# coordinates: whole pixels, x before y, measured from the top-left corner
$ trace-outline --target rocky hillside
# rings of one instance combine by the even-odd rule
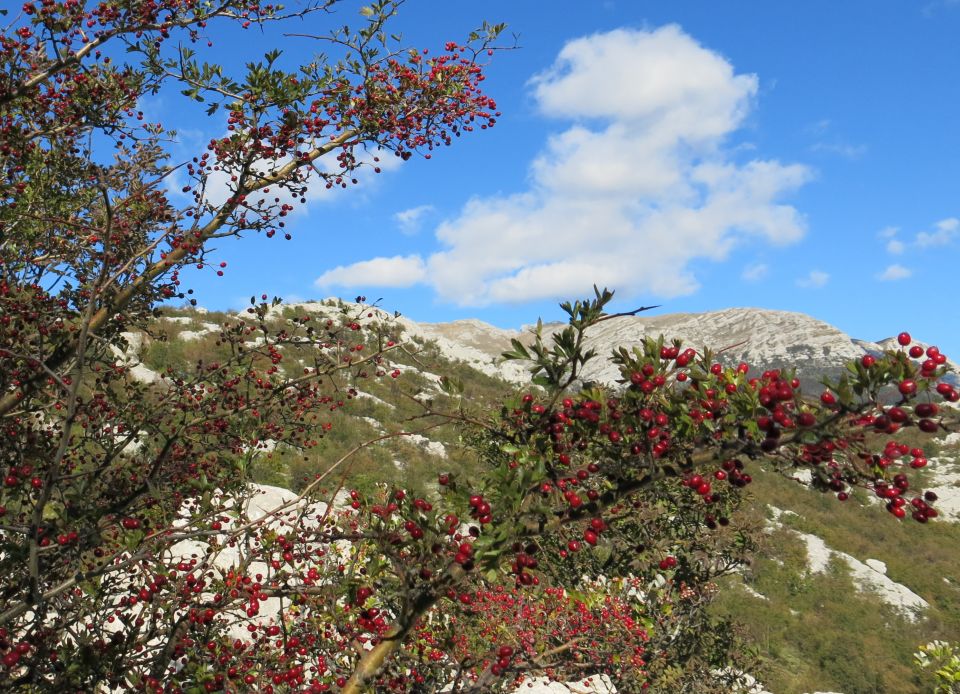
[[[758,369],[794,367],[805,381],[817,381],[821,376],[838,373],[849,360],[896,346],[896,338],[888,337],[875,342],[853,338],[832,325],[800,313],[750,308],[732,308],[714,312],[668,314],[649,316],[644,314],[605,322],[591,329],[587,343],[601,355],[609,354],[614,348],[635,344],[644,338],[663,335],[669,340],[678,339],[687,345],[699,348],[707,346],[716,351],[722,350],[722,359],[733,362],[744,361]],[[473,361],[478,351],[494,361],[510,347],[510,339],[529,340],[529,330],[504,330],[476,320],[469,319],[445,323],[408,323],[413,332],[449,344],[450,348],[443,351],[451,358],[462,358],[469,352],[468,361]],[[609,362],[597,361],[585,376],[600,381],[611,382],[620,376]],[[515,381],[515,372],[506,368],[514,365],[506,364],[500,374],[505,378]],[[561,323],[544,324],[544,334],[563,328]]]
[[[803,478],[792,479],[759,469],[754,476],[752,512],[767,527],[762,555],[728,585],[715,609],[736,616],[764,665],[755,674],[767,691],[784,694],[830,690],[844,693],[919,691],[911,660],[917,646],[935,638],[960,641],[960,553],[951,550],[960,544],[960,438],[955,434],[939,441],[923,482],[939,494],[939,522],[920,527],[896,523],[872,498],[862,495],[845,504],[806,488]],[[307,461],[298,455],[288,459],[264,441],[255,473],[259,482],[294,490],[356,442],[390,431],[411,433],[366,450],[351,469],[350,486],[363,486],[390,478],[429,490],[438,472],[472,464],[460,457],[456,432],[440,429],[418,432],[410,428],[420,400],[444,399],[439,378],[450,375],[462,381],[473,406],[495,408],[501,398],[527,381],[523,365],[498,359],[513,338],[529,340],[529,332],[499,329],[474,319],[443,323],[419,323],[372,309],[362,312],[368,319],[389,321],[411,350],[392,354],[399,378],[349,384],[348,406],[336,414],[336,424]],[[752,309],[730,309],[711,313],[641,316],[604,322],[589,334],[590,345],[602,356],[616,347],[634,345],[643,337],[664,334],[694,346],[724,348],[724,358],[751,363],[755,368],[796,367],[808,383],[842,368],[846,361],[890,345],[856,340],[832,326],[802,314]],[[230,316],[189,310],[167,311],[148,336],[130,334],[127,358],[136,364],[135,377],[152,381],[163,368],[179,368],[198,356],[209,357],[217,348],[218,322]],[[334,316],[360,308],[341,301],[276,305],[269,313],[276,322],[304,312]],[[599,358],[587,377],[612,383],[618,375],[610,363]],[[397,387],[415,396],[399,398]]]

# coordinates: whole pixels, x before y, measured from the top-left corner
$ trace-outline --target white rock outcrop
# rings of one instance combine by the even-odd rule
[[[434,441],[420,434],[406,434],[402,440],[408,441],[422,448],[432,455],[442,458],[447,458],[447,452],[445,446],[440,442]]]
[[[110,347],[111,352],[123,362],[134,380],[143,383],[155,383],[161,379],[161,375],[140,362],[139,354],[144,344],[144,333],[135,332],[125,332],[121,334],[127,343],[127,348],[122,350],[112,345]]]
[[[813,573],[822,573],[826,572],[832,559],[836,558],[846,563],[849,568],[852,580],[861,590],[874,592],[879,598],[902,614],[907,620],[916,621],[921,617],[923,610],[929,607],[929,603],[907,587],[890,579],[886,574],[886,567],[884,563],[874,559],[867,559],[865,563],[846,553],[830,548],[823,539],[815,535],[790,529],[806,546],[809,570]],[[784,528],[780,520],[784,516],[797,514],[770,506],[773,517],[769,527]]]
[[[926,469],[931,476],[926,488],[937,494],[938,498],[934,505],[940,515],[940,519],[952,522],[960,522],[960,432],[952,432],[938,439],[937,443],[945,450],[940,454],[929,459],[929,464]]]

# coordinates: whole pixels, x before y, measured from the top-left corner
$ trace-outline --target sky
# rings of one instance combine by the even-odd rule
[[[486,21],[507,23],[517,48],[493,55],[484,85],[502,113],[495,128],[464,137],[430,157],[395,161],[351,190],[316,196],[288,222],[293,241],[252,237],[220,241],[215,258],[229,263],[223,278],[208,271],[186,275],[201,305],[214,309],[239,308],[261,292],[291,301],[361,295],[421,322],[475,317],[505,328],[561,317],[557,301],[589,295],[594,284],[617,290],[616,311],[657,304],[656,313],[695,312],[746,306],[808,313],[860,339],[879,340],[905,330],[953,355],[960,347],[960,303],[956,300],[960,233],[960,0],[949,0],[659,1],[488,0],[484,2],[408,0],[393,26],[411,47],[438,49]],[[223,118],[185,118],[175,99],[163,97],[145,105],[149,114],[181,127],[181,151],[223,132]],[[271,45],[266,36],[224,48],[227,62],[257,58]],[[309,59],[316,47],[307,39],[285,38],[282,46],[288,59]],[[346,1],[335,21],[356,21],[360,4]],[[317,16],[295,31],[319,34],[330,19]]]

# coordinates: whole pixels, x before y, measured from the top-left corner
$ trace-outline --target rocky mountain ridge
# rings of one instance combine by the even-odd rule
[[[621,346],[630,347],[641,342],[643,338],[664,335],[667,340],[679,339],[686,345],[699,349],[705,346],[722,353],[722,359],[733,362],[744,361],[758,369],[793,367],[806,380],[817,380],[824,375],[837,373],[850,361],[869,353],[898,348],[895,337],[888,337],[875,342],[854,338],[832,325],[802,313],[753,308],[730,308],[712,312],[627,316],[600,323],[588,332],[587,345],[603,357]],[[407,334],[435,341],[444,357],[465,362],[484,372],[516,383],[526,381],[526,372],[520,364],[502,361],[501,354],[511,348],[511,339],[518,339],[526,343],[532,340],[532,326],[514,330],[500,328],[476,319],[467,319],[436,323],[417,322],[401,316],[397,319]],[[611,383],[619,377],[616,367],[604,359],[598,359],[586,369],[585,378]],[[543,324],[544,336],[564,328],[562,323]],[[316,310],[318,303],[295,304],[307,310]]]

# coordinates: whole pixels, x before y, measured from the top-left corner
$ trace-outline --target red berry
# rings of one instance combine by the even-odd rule
[[[917,386],[916,382],[912,379],[904,379],[899,383],[898,388],[899,391],[902,395],[907,396],[914,394],[917,390]]]
[[[659,562],[659,566],[661,570],[667,570],[673,568],[677,565],[677,560],[672,556],[667,556]]]
[[[909,417],[906,411],[898,407],[891,407],[887,412],[889,419],[893,422],[899,424],[904,423]]]
[[[910,334],[907,332],[900,332],[897,338],[898,343],[902,346],[906,346],[910,344],[912,340]]]

